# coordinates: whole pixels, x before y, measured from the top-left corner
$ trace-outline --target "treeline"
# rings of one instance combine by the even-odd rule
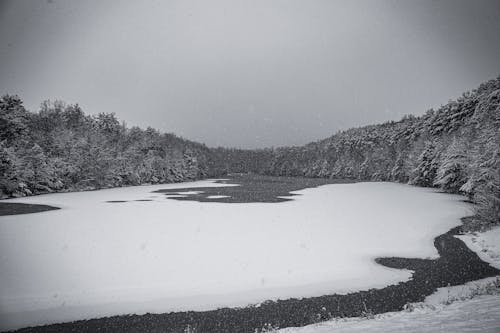
[[[0,198],[14,197],[59,191],[84,190],[132,185],[187,181],[216,175],[211,167],[210,150],[203,145],[182,139],[171,134],[162,134],[151,128],[144,130],[137,127],[128,128],[117,120],[114,114],[101,113],[96,116],[86,115],[78,105],[66,105],[61,102],[44,102],[39,112],[28,112],[24,107],[19,97],[6,95],[0,99]]]
[[[500,77],[487,82],[436,110],[431,109],[421,117],[407,116],[399,121],[350,129],[336,134],[329,138],[299,147],[288,147],[275,149],[249,150],[220,148],[210,149],[201,144],[182,139],[172,134],[163,134],[151,128],[144,130],[137,127],[129,128],[119,122],[113,114],[102,113],[95,116],[86,115],[78,105],[66,105],[61,102],[44,102],[39,112],[27,112],[18,96],[4,96],[0,101],[0,198],[12,197],[59,191],[69,191],[154,183],[178,182],[235,173],[250,172],[269,175],[341,178],[408,183],[413,185],[439,188],[450,193],[464,193],[473,202],[478,203],[477,220],[484,224],[500,224]]]
[[[500,224],[500,77],[480,85],[476,90],[465,93],[459,98],[435,110],[431,109],[421,117],[407,116],[399,121],[351,129],[336,134],[329,138],[300,147],[281,148],[276,150],[261,173],[276,175],[339,178],[351,178],[360,180],[391,181],[441,189],[446,192],[466,194],[478,207],[476,220],[484,224]]]
[[[245,149],[225,148],[219,147],[211,149],[211,164],[210,164],[212,172],[221,175],[236,173],[250,173],[263,174],[268,169],[269,163],[274,156],[274,149]]]

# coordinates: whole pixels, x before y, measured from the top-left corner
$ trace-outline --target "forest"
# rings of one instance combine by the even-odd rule
[[[481,227],[500,223],[500,77],[489,81],[436,109],[429,110],[420,117],[409,115],[400,120],[345,130],[325,139],[302,146],[271,149],[247,150],[228,148],[213,148],[149,128],[128,127],[111,114],[86,115],[78,105],[67,105],[62,102],[43,102],[38,113],[25,110],[21,99],[14,95],[5,95],[0,100],[0,198],[16,197],[54,192],[86,190],[133,185],[178,182],[218,176],[231,173],[255,173],[269,175],[356,179],[363,181],[390,181],[437,188],[449,193],[460,193],[476,204],[477,212],[474,222]]]
[[[43,102],[39,112],[33,113],[25,109],[20,98],[16,96],[4,96],[0,101],[0,196],[4,198],[65,191],[87,190],[132,185],[179,182],[214,176],[208,172],[210,161],[210,150],[203,145],[180,138],[172,134],[163,134],[152,128],[142,129],[135,127],[128,128],[125,124],[119,122],[114,114],[101,113],[95,116],[86,115],[78,105],[66,105],[62,102]]]

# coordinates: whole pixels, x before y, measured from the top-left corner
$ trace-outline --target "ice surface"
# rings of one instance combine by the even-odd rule
[[[86,192],[55,194],[8,200],[12,202],[38,203],[57,206],[63,209],[40,213],[0,217],[0,329],[130,313],[162,312],[212,309],[223,306],[241,306],[269,299],[312,296],[353,291],[384,286],[407,280],[412,272],[387,268],[375,263],[373,259],[380,256],[437,257],[437,252],[433,245],[433,238],[460,224],[460,217],[470,214],[469,209],[460,196],[437,193],[432,190],[391,183],[334,184],[294,192],[302,195],[281,203],[220,203],[168,200],[163,196],[152,198],[151,191],[168,188],[226,186],[208,181],[190,183],[133,187]],[[113,200],[127,201],[119,204],[106,203]],[[147,198],[154,201],[132,201]]]

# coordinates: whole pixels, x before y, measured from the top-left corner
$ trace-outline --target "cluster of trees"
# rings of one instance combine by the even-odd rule
[[[117,120],[114,114],[101,113],[95,116],[86,115],[78,105],[66,105],[61,102],[44,102],[37,113],[29,112],[24,108],[20,97],[5,95],[0,100],[0,197],[14,197],[58,191],[83,190],[150,183],[180,182],[214,175],[209,173],[210,157],[210,150],[203,145],[185,140],[170,134],[162,134],[151,128],[144,130],[137,127],[128,128]]]
[[[462,193],[467,195],[471,201],[478,203],[477,215],[483,224],[500,224],[500,78],[481,84],[476,90],[464,94],[456,100],[450,102],[436,110],[430,110],[420,117],[408,116],[399,121],[351,129],[336,134],[329,138],[300,147],[281,148],[276,150],[261,172],[274,175],[339,178],[350,178],[362,180],[393,181],[428,187],[436,187],[450,193]]]
[[[274,151],[271,149],[256,149],[252,150],[248,149],[225,148],[219,147],[211,149],[210,167],[211,173],[221,175],[239,173],[250,173],[263,174],[267,169],[269,162],[274,156]]]

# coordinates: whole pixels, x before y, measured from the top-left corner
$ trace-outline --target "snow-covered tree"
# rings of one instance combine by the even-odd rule
[[[51,192],[51,187],[53,178],[54,170],[48,158],[41,147],[36,143],[31,147],[26,147],[22,152],[22,168],[19,173],[19,178],[23,180],[23,181],[33,193],[38,193]]]
[[[466,147],[461,140],[455,139],[445,152],[443,161],[437,171],[436,177],[433,183],[434,186],[437,186],[447,192],[453,193],[457,193],[460,189],[467,181],[467,173],[466,175],[467,164]]]
[[[0,98],[0,142],[5,141],[11,143],[19,139],[19,137],[25,135],[28,128],[27,124],[28,120],[27,118],[28,114],[24,108],[21,100],[18,96],[6,95]]]
[[[417,161],[417,167],[413,171],[413,177],[411,181],[412,184],[420,186],[432,186],[434,182],[436,175],[438,167],[437,158],[438,152],[437,154],[436,145],[432,142],[427,142],[423,151],[419,157]]]
[[[17,172],[19,169],[18,162],[15,155],[13,151],[0,142],[0,198],[7,197],[18,191]]]
[[[496,167],[487,169],[485,177],[486,181],[480,185],[476,191],[475,199],[478,205],[476,207],[476,212],[479,219],[483,225],[489,225],[500,224],[500,152],[497,151],[490,162]]]
[[[400,156],[396,159],[394,166],[391,170],[390,175],[390,179],[393,181],[404,183],[408,182],[408,177],[406,169],[406,167],[404,159]]]

